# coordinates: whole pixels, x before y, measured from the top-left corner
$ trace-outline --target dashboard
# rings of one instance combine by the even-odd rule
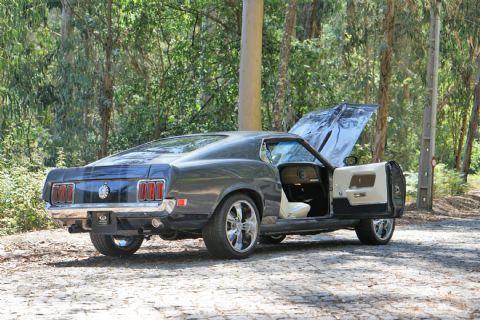
[[[320,175],[318,166],[313,164],[303,163],[290,163],[288,164],[280,165],[279,168],[282,184],[287,185],[300,185],[320,182]]]

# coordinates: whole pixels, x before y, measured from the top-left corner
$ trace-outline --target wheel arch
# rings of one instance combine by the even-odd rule
[[[254,202],[259,212],[260,219],[262,219],[263,214],[264,210],[265,204],[264,198],[260,190],[253,186],[239,185],[228,188],[220,195],[219,200],[216,205],[211,216],[215,214],[217,209],[223,204],[223,202],[234,194],[243,193],[249,196]]]

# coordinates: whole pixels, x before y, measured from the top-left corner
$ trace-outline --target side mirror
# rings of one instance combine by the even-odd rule
[[[349,156],[344,159],[344,164],[347,166],[353,166],[358,164],[359,162],[359,161],[358,157],[354,156]]]

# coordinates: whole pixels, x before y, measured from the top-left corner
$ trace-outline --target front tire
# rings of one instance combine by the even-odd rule
[[[259,212],[253,200],[247,194],[239,193],[231,196],[221,203],[208,223],[203,230],[203,238],[206,246],[210,254],[216,258],[231,259],[240,259],[248,257],[254,250],[258,241],[259,231]]]
[[[142,245],[144,238],[143,236],[127,236],[129,237],[106,235],[102,234],[90,233],[90,236],[92,243],[97,251],[102,254],[107,256],[120,257],[133,255],[140,247]]]
[[[361,220],[359,224],[355,227],[355,231],[359,240],[364,244],[371,245],[384,245],[388,243],[391,239],[393,235],[395,228],[395,219],[369,219]]]

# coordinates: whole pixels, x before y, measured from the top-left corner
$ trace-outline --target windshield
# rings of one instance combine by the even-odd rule
[[[207,145],[225,138],[225,135],[194,135],[190,136],[182,136],[162,139],[150,142],[127,150],[100,160],[91,164],[92,165],[107,165],[130,164],[145,164],[154,160],[157,162],[169,162],[176,159],[182,154],[194,151]]]

